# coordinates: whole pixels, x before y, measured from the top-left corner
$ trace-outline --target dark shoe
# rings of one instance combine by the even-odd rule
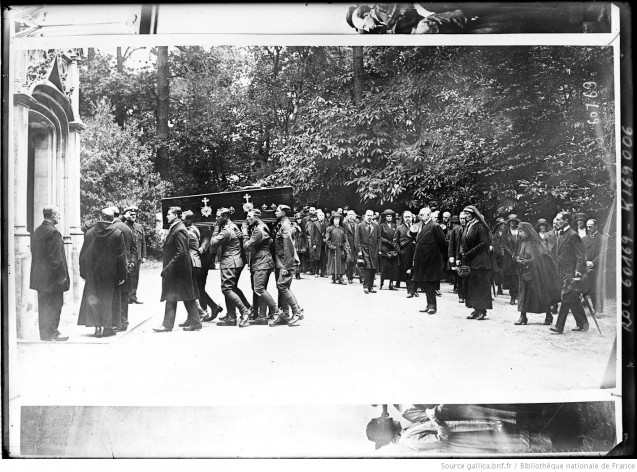
[[[102,329],[101,327],[97,327],[95,328],[94,337],[101,338],[102,336]]]
[[[193,331],[200,330],[202,327],[201,323],[193,325],[189,325],[183,328],[184,331]]]
[[[213,320],[224,310],[219,305],[215,311],[214,309],[214,314],[211,309],[211,313],[202,320],[208,322]]]
[[[521,316],[518,321],[513,324],[517,325],[527,325],[528,319],[525,317]]]
[[[223,318],[218,321],[217,325],[220,326],[236,326],[237,322],[237,318],[231,318],[227,316]]]
[[[442,296],[441,292],[438,290],[436,290],[435,293],[436,296]]]
[[[165,327],[163,325],[158,328],[154,328],[152,329],[156,332],[162,333],[160,332],[169,332],[173,330]]]
[[[290,320],[288,322],[288,326],[298,326],[298,324],[301,318],[300,318],[298,314],[294,314]]]
[[[336,280],[332,280],[331,282],[332,284],[336,284],[337,283]]]
[[[190,326],[190,322],[187,320],[183,323],[181,323],[177,326],[184,328]]]
[[[284,324],[284,320],[282,314],[280,313],[278,313],[274,315],[274,316],[270,321],[268,324],[270,327],[273,327],[280,324]]]
[[[454,288],[453,291],[454,294],[457,294],[458,293],[457,288]]]
[[[463,299],[459,299],[459,303],[465,303],[465,300]]]
[[[515,305],[516,303],[515,299],[516,301],[516,299],[512,297],[509,303],[511,305]]]
[[[562,330],[555,328],[550,328],[550,331],[554,333],[555,334],[563,334],[563,330]]]
[[[238,322],[238,327],[244,327],[249,326],[250,317],[246,315],[241,317],[239,323]]]
[[[389,285],[388,290],[392,291],[396,291],[397,290],[393,285]]]
[[[546,325],[551,325],[553,321],[553,319],[552,315],[548,315],[550,316],[546,316],[544,321],[543,324]]]
[[[477,319],[479,315],[478,313],[474,311],[475,312],[473,312],[466,318],[469,319]]]
[[[436,309],[431,308],[427,311],[428,313],[429,314],[434,314],[436,313]]]
[[[105,329],[103,330],[102,337],[108,337],[116,335],[116,334],[115,330],[111,328],[112,329]]]
[[[407,298],[413,298],[414,296],[414,294],[409,294],[408,293]]]
[[[139,300],[136,299],[132,301],[134,302],[132,303],[137,304],[143,304],[143,302]]]
[[[498,288],[497,293],[497,295],[502,295],[504,294],[501,288]]]
[[[365,288],[364,291],[365,294],[369,294],[370,293],[368,289]]]
[[[480,313],[478,317],[475,319],[480,320],[485,320],[486,318],[486,313]]]
[[[420,309],[419,312],[424,313],[428,313],[429,309],[430,308],[423,308],[425,309]]]
[[[70,338],[67,336],[63,336],[59,334],[56,334],[58,335],[52,337],[50,340],[53,341],[66,341]]]
[[[419,297],[419,295],[416,291],[413,295],[415,296],[413,297]]]
[[[377,291],[372,289],[371,290],[370,288],[369,293],[377,293]]]
[[[581,331],[585,332],[589,330],[589,326],[588,324],[580,327],[573,328],[572,331]]]

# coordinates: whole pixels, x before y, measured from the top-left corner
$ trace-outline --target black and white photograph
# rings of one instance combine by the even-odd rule
[[[19,6],[5,10],[3,142],[3,262],[4,456],[11,458],[192,458],[597,457],[607,455],[625,440],[625,382],[634,386],[634,376],[624,378],[626,333],[632,330],[630,300],[622,296],[631,244],[622,233],[622,210],[630,209],[622,192],[633,166],[622,166],[624,93],[620,83],[619,10],[613,3],[531,3],[303,4],[271,6],[272,26],[264,20],[268,5],[207,5]]]

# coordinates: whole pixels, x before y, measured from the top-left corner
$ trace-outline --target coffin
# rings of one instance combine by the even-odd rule
[[[189,210],[194,213],[194,224],[198,226],[212,226],[216,222],[216,210],[223,207],[230,209],[230,220],[236,223],[244,223],[248,211],[253,208],[258,208],[262,211],[261,219],[265,222],[271,223],[276,221],[275,212],[277,205],[284,204],[294,208],[292,187],[265,188],[255,187],[232,191],[194,195],[171,197],[162,199],[162,206],[163,228],[167,230],[170,226],[165,218],[169,207],[178,206],[184,211]]]

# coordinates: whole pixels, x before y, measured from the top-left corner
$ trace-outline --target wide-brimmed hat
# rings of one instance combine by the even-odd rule
[[[395,211],[394,211],[390,209],[386,209],[380,214],[385,215],[395,215]]]
[[[512,213],[508,215],[507,222],[517,221],[519,224],[520,220],[517,215]]]
[[[575,213],[574,217],[574,221],[582,220],[586,221],[588,219],[586,214],[582,213]]]
[[[537,222],[535,226],[536,229],[540,227],[542,225],[550,226],[549,222],[546,219],[540,218]]]

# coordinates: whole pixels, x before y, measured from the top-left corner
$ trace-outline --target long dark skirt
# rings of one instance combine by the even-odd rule
[[[468,308],[472,308],[478,310],[492,309],[491,284],[491,278],[490,269],[472,269],[467,281],[466,284],[465,303]]]
[[[380,274],[382,279],[386,280],[395,281],[399,281],[399,262],[397,257],[388,258],[384,256],[381,256],[380,261]]]

